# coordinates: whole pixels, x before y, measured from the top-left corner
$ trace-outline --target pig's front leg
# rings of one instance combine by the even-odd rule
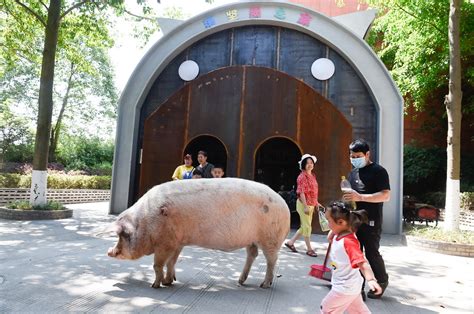
[[[166,263],[167,271],[166,269],[166,274],[164,279],[162,282],[163,285],[167,285],[168,286],[172,285],[173,281],[176,280],[175,273],[175,265],[182,249],[183,248],[177,248],[173,253]]]
[[[153,288],[160,288],[162,282],[164,277],[163,272],[163,268],[167,260],[169,259],[170,255],[168,251],[164,250],[156,250],[154,256],[154,263],[153,267],[155,272],[155,281],[152,285]]]

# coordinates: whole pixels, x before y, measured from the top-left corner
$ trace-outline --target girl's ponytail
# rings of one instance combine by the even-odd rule
[[[368,215],[366,211],[367,210],[358,210],[356,211],[350,211],[349,220],[349,224],[353,232],[356,232],[361,225],[368,222]]]

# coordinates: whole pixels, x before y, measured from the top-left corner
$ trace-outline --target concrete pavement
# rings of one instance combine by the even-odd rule
[[[271,289],[264,290],[258,287],[264,276],[265,260],[261,252],[255,262],[245,286],[238,286],[237,281],[244,264],[245,250],[227,253],[194,247],[184,248],[176,266],[178,282],[171,287],[156,289],[149,288],[154,279],[153,258],[149,256],[136,261],[119,261],[106,256],[107,248],[113,245],[115,238],[100,238],[95,235],[96,229],[116,219],[107,215],[108,202],[70,205],[74,210],[74,218],[55,221],[18,221],[0,220],[0,313],[23,312],[111,312],[210,313],[318,313],[320,302],[330,289],[326,283],[308,276],[309,266],[314,263],[322,264],[327,245],[323,236],[315,235],[311,238],[320,256],[312,258],[305,255],[303,241],[296,243],[301,253],[291,253],[284,246],[281,250],[276,277]],[[420,251],[403,245],[399,236],[384,235],[381,248],[390,277],[390,286],[381,300],[368,300],[367,304],[373,313],[474,313],[473,297],[474,293],[474,259]]]

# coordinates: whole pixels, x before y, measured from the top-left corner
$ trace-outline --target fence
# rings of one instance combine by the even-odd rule
[[[97,202],[102,201],[110,201],[110,190],[77,189],[49,189],[47,192],[47,199],[58,201],[64,204]],[[29,200],[30,193],[30,189],[26,188],[0,188],[0,206],[3,206],[14,200]]]
[[[460,229],[463,230],[474,231],[474,211],[462,211],[461,209],[459,219],[460,225]],[[440,220],[444,222],[445,215],[445,211],[444,209],[440,209]]]

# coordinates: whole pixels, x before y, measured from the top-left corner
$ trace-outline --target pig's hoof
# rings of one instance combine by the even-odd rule
[[[163,285],[167,286],[171,286],[173,283],[173,279],[167,279],[165,278],[162,283]]]
[[[241,275],[240,273],[239,281],[239,285],[243,286],[245,281],[247,280],[248,274],[246,274],[242,273]]]
[[[159,281],[155,281],[152,285],[151,287],[156,289],[159,288],[160,288],[160,282]]]
[[[264,281],[264,282],[261,283],[260,287],[266,289],[266,288],[270,288],[270,287],[272,283],[271,281],[269,282]]]

